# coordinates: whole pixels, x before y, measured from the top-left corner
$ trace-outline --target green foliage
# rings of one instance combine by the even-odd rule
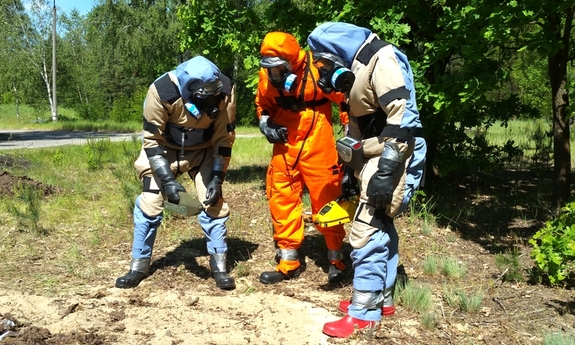
[[[142,116],[142,112],[143,104],[148,88],[146,87],[140,87],[137,91],[132,94],[130,98],[119,98],[115,100],[112,108],[109,114],[109,119],[113,121],[121,123],[124,122],[137,121],[141,120]]]
[[[551,285],[555,285],[569,278],[572,278],[575,271],[575,201],[571,201],[563,207],[558,217],[546,222],[545,227],[535,233],[529,242],[533,247],[531,255],[538,269],[547,276]]]
[[[237,123],[244,126],[257,124],[254,101],[257,82],[257,72],[259,68],[259,48],[266,31],[266,21],[262,18],[258,18],[254,4],[250,1],[228,1],[195,0],[178,8],[177,15],[183,27],[180,36],[180,50],[185,51],[190,51],[192,55],[203,55],[212,61],[228,76],[236,83],[237,101],[237,112],[236,119]]]

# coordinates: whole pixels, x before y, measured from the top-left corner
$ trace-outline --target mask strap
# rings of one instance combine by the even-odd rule
[[[303,102],[305,102],[304,96],[305,94],[305,88],[308,74],[310,74],[310,66],[309,68],[310,60],[310,53],[306,52],[305,68],[302,80],[302,84],[300,90],[300,94],[298,98]],[[315,89],[315,84],[314,87]]]

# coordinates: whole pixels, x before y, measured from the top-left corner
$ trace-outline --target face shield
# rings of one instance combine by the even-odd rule
[[[260,66],[266,69],[267,74],[270,81],[273,86],[279,89],[282,89],[291,94],[294,90],[296,85],[296,78],[295,74],[291,73],[292,69],[291,64],[287,61],[281,58],[277,57],[263,56],[260,60]]]
[[[346,92],[350,90],[355,80],[355,76],[346,66],[347,64],[337,55],[330,53],[313,53],[313,64],[318,69],[320,76],[318,80],[318,86],[326,93],[330,93],[334,91],[342,92]]]
[[[196,119],[200,119],[202,115],[201,112],[205,112],[212,120],[219,114],[219,106],[223,98],[221,92],[223,88],[222,82],[219,79],[212,82],[201,85],[191,90],[192,96],[192,100],[184,104],[188,110]]]

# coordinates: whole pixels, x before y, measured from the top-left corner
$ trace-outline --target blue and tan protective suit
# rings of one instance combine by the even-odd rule
[[[313,53],[322,52],[335,54],[343,59],[355,76],[355,81],[347,96],[350,109],[349,136],[362,141],[365,159],[363,169],[355,171],[360,188],[360,199],[352,224],[349,240],[353,248],[351,255],[354,271],[352,303],[347,314],[357,319],[369,321],[381,321],[381,306],[391,304],[391,290],[395,283],[398,261],[398,235],[393,223],[393,217],[405,209],[422,179],[427,144],[420,134],[422,126],[417,108],[413,74],[407,58],[398,48],[380,39],[368,29],[344,23],[324,23],[316,28],[308,37],[308,43]],[[366,192],[370,178],[378,169],[378,163],[387,141],[396,143],[404,158],[399,167],[392,202],[384,209],[376,209],[368,203]]]
[[[226,172],[228,166],[235,137],[235,96],[230,79],[221,73],[217,66],[204,57],[197,56],[177,66],[175,70],[166,73],[158,78],[149,88],[144,104],[143,114],[144,120],[143,147],[134,165],[144,185],[142,193],[137,197],[134,212],[134,237],[132,249],[132,269],[147,272],[145,267],[139,267],[140,263],[148,264],[152,254],[157,231],[163,220],[164,199],[159,178],[153,174],[148,158],[159,155],[166,158],[175,177],[187,173],[194,182],[198,199],[203,203],[206,199],[206,187],[210,181],[213,172]],[[183,91],[182,87],[190,82],[209,83],[219,78],[223,84],[219,114],[213,119],[205,114],[198,119],[192,117],[186,108],[182,95]],[[221,196],[215,205],[208,206],[197,216],[207,242],[208,254],[226,253],[229,249],[226,242],[227,230],[225,223],[229,217],[229,207]]]

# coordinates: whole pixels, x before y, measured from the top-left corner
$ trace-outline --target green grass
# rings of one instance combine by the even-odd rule
[[[458,309],[464,312],[472,313],[476,313],[480,310],[482,302],[484,298],[484,293],[479,290],[468,293],[459,288],[454,289],[449,287],[444,287],[444,297],[446,301],[450,306]]]
[[[431,292],[431,287],[427,285],[415,285],[408,281],[404,284],[397,285],[395,293],[400,299],[402,305],[409,311],[421,314],[425,312],[429,311],[432,305]]]
[[[431,276],[435,275],[438,271],[439,270],[438,265],[438,261],[436,257],[432,254],[425,258],[422,264],[423,266],[423,273],[426,275]]]
[[[458,279],[464,277],[466,274],[467,269],[465,264],[455,258],[451,257],[443,257],[440,261],[440,270],[446,277]]]
[[[508,123],[508,127],[501,126],[501,123],[495,123],[486,133],[486,138],[489,143],[493,145],[503,145],[509,141],[513,141],[517,147],[523,150],[523,159],[512,163],[519,163],[526,158],[530,161],[537,163],[546,163],[553,159],[553,147],[552,124],[550,119],[536,119],[534,120],[514,120]],[[575,162],[575,153],[573,149],[575,146],[575,136],[571,135],[571,161]]]
[[[575,337],[572,335],[566,335],[559,333],[549,333],[545,334],[544,339],[542,343],[542,345],[575,345]]]
[[[0,104],[0,120],[3,129],[65,130],[76,131],[105,131],[126,132],[130,133],[142,130],[142,121],[124,122],[116,122],[107,120],[97,121],[87,121],[78,117],[74,110],[59,107],[58,112],[60,116],[57,122],[52,121],[50,111],[38,110],[32,107],[25,105],[20,105],[17,110],[15,105]]]

